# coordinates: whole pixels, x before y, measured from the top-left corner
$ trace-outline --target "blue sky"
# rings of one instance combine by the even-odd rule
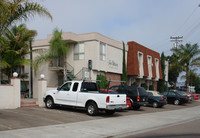
[[[170,40],[170,36],[183,36],[183,40],[182,44],[189,43],[199,43],[200,29],[200,7],[198,7],[200,0],[55,0],[43,0],[41,1],[35,1],[46,7],[53,16],[53,20],[52,22],[48,19],[44,17],[36,17],[28,22],[26,23],[29,29],[37,30],[38,34],[37,39],[45,39],[47,36],[47,34],[51,34],[54,28],[62,29],[63,32],[85,33],[92,32],[98,32],[109,37],[119,41],[134,41],[143,45],[160,53],[164,51],[166,56],[167,55],[171,54],[170,50],[173,46],[173,44]]]

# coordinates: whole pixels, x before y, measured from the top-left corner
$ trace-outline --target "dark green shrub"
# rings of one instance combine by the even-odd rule
[[[150,90],[154,91],[154,87],[155,86],[151,85],[149,86],[149,90]]]
[[[96,80],[100,80],[96,82],[98,83],[97,84],[100,88],[101,89],[106,89],[108,85],[108,81],[106,80],[106,76],[100,74],[99,76],[98,74]],[[99,83],[99,81],[100,81],[100,82]]]
[[[142,87],[143,87],[146,91],[148,87],[146,83],[142,83],[141,86]]]

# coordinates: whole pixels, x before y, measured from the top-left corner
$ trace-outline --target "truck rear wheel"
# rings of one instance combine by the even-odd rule
[[[46,102],[45,100],[45,104],[46,108],[51,109],[55,108],[54,107],[54,102],[52,97],[47,97]]]
[[[86,107],[87,113],[88,115],[93,116],[97,115],[99,111],[97,105],[93,102],[89,102],[91,103],[88,103]]]

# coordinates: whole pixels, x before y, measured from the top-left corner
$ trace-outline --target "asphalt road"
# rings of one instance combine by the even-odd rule
[[[188,108],[200,105],[200,101],[195,101],[193,102],[188,104],[175,106],[176,105],[168,104],[162,108],[142,107],[139,111],[131,110],[127,110],[119,112],[117,112],[113,115],[110,116],[105,114],[104,112],[101,113],[97,116],[89,116],[87,115],[85,110],[83,109],[77,109],[73,108],[65,107],[54,109],[49,109],[37,107],[27,107],[15,109],[0,110],[0,131],[18,129],[24,128],[28,128],[42,126],[54,125],[67,123],[82,122],[80,121],[94,120],[106,118],[116,118],[124,116],[133,115],[143,114],[150,113],[167,111],[181,109]]]
[[[136,135],[132,135],[125,138],[199,138],[200,136],[200,119],[196,119],[198,120],[190,121],[186,121],[185,123],[181,123],[176,125],[174,125],[160,129],[159,129],[152,131],[144,133],[143,133]]]
[[[177,125],[178,124],[184,123],[195,120],[200,120],[200,106],[195,106],[188,108],[184,108],[176,110],[171,110],[159,112],[155,112],[139,114],[133,114],[128,115],[124,115],[124,113],[120,117],[121,112],[114,116],[109,117],[107,116],[97,116],[101,118],[91,120],[74,122],[72,123],[64,123],[55,125],[51,125],[19,129],[3,131],[0,131],[0,137],[7,138],[30,138],[42,137],[49,138],[64,138],[69,137],[78,138],[82,137],[83,138],[91,138],[96,137],[94,138],[117,137],[125,137],[129,136],[134,137],[138,134],[142,134],[153,131],[163,128]],[[179,135],[183,136],[185,133],[180,129]],[[84,112],[83,116],[87,116]],[[59,118],[59,113],[56,117]],[[126,114],[130,112],[125,112]],[[73,117],[76,118],[76,116]],[[190,133],[190,131],[187,132]]]

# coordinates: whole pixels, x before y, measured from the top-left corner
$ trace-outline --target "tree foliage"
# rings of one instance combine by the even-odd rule
[[[167,90],[167,85],[165,81],[165,63],[166,59],[164,53],[165,52],[162,52],[161,57],[161,66],[163,79],[161,79],[158,81],[157,90],[157,91],[162,92]]]
[[[16,21],[20,21],[24,20],[26,21],[31,18],[29,17],[35,17],[33,16],[38,15],[48,17],[51,19],[53,18],[46,8],[37,3],[33,2],[30,0],[0,0],[0,37],[6,29],[14,23],[18,22]]]
[[[45,54],[43,51],[40,55],[35,58],[34,62],[35,74],[37,71],[40,64],[41,66],[41,64],[46,62],[50,62],[50,60],[55,59],[63,61],[64,63],[63,62],[64,68],[64,81],[68,80],[67,79],[67,71],[66,66],[67,62],[66,61],[66,57],[68,50],[68,45],[62,38],[62,30],[59,31],[56,27],[56,29],[54,29],[52,39],[51,37],[50,43],[50,47],[48,51],[47,50]]]
[[[122,63],[123,61],[122,65],[123,63],[122,68],[122,81],[125,81],[125,84],[127,84],[127,73],[126,60],[125,46],[124,41],[123,44],[123,56]]]
[[[191,67],[195,66],[199,66],[200,64],[200,55],[199,57],[200,52],[198,44],[193,44],[193,45],[189,43],[184,44],[186,45],[180,45],[176,48],[171,49],[171,51],[178,55],[179,59],[178,64],[180,64],[178,65],[182,67],[181,68],[183,69],[181,70],[186,72],[186,85],[189,86],[189,73],[191,69]]]
[[[106,89],[108,85],[108,81],[106,80],[106,76],[105,76],[101,74],[99,76],[98,74],[96,80],[99,80],[99,82],[97,81],[98,86],[99,84],[100,89]]]
[[[30,60],[25,57],[26,55],[30,53],[29,46],[29,41],[33,40],[33,39],[37,34],[38,33],[34,30],[31,30],[27,29],[26,25],[22,24],[18,26],[13,26],[10,31],[7,29],[4,33],[0,40],[0,44],[2,47],[3,51],[1,52],[2,62],[2,67],[7,75],[9,76],[7,77],[11,77],[13,72],[16,71],[19,73],[19,77],[21,77],[21,69],[23,65],[28,65],[30,64]]]

